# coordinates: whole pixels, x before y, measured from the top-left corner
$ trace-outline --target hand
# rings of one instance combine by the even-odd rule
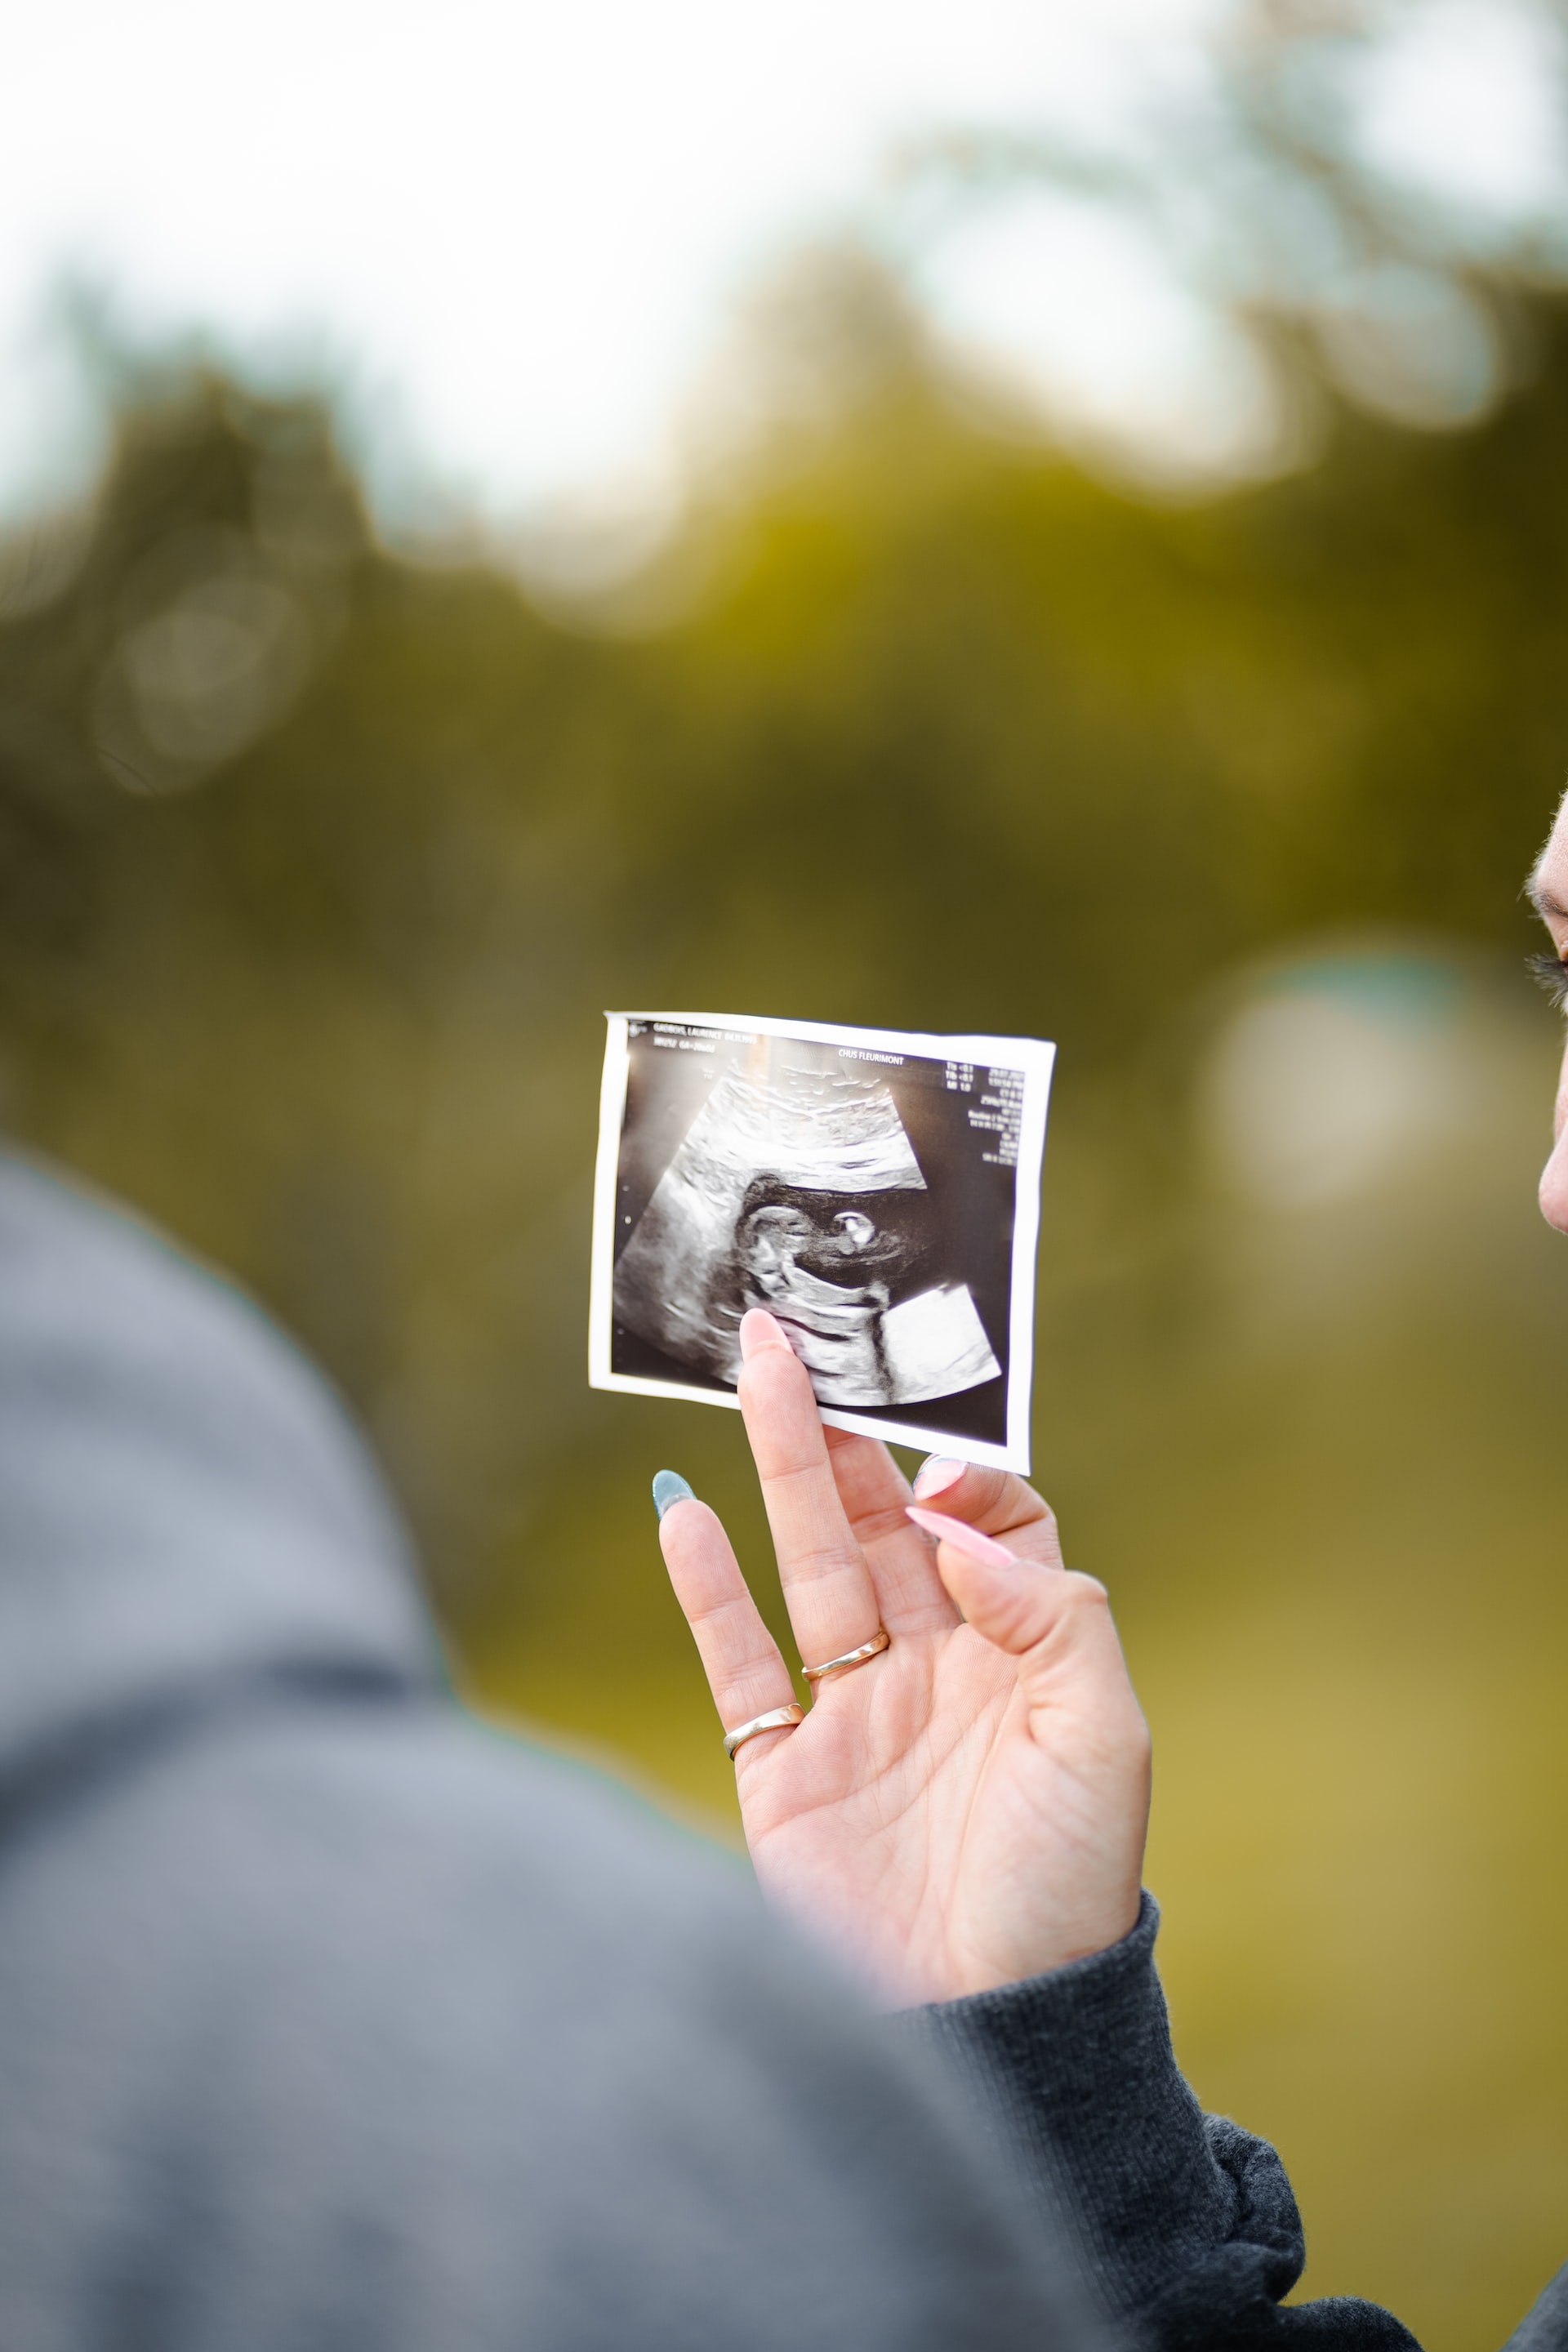
[[[905,1514],[912,1493],[881,1444],[823,1428],[808,1377],[773,1318],[753,1310],[742,1324],[741,1402],[764,1496],[793,1629],[807,1663],[827,1661],[887,1629],[891,1646],[870,1663],[819,1685],[805,1723],[751,1739],[734,1759],[745,1832],[758,1876],[769,1897],[839,1948],[888,1998],[904,2002],[956,1998],[1050,1969],[1117,1942],[1136,1922],[1149,1798],[1150,1745],[1100,1584],[1063,1569],[1053,1515],[1020,1478],[972,1466],[931,1498],[941,1512],[1003,1540],[1016,1565],[981,1560],[921,1532]],[[731,1727],[795,1697],[789,1672],[754,1603],[717,1515],[694,1498],[671,1505],[661,1520],[661,1546],[724,1726]]]

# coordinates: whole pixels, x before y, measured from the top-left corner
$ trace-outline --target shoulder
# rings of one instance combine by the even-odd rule
[[[106,2197],[145,2200],[147,2179],[174,2172],[247,2271],[263,2257],[309,2272],[331,2242],[393,2242],[409,2297],[435,2298],[420,2341],[457,2342],[447,2298],[484,2306],[508,2342],[693,2344],[740,2326],[760,2347],[794,2338],[802,2275],[823,2281],[837,2305],[829,2341],[935,2347],[963,2340],[965,2296],[993,2280],[998,2347],[1025,2342],[1052,2295],[937,2083],[892,2047],[882,2023],[765,1914],[743,1867],[667,1825],[595,1776],[484,1732],[447,1706],[317,1709],[235,1725],[144,1767],[29,1844],[0,1900],[0,1979],[36,2057],[0,2127],[0,2214],[9,2176],[52,2147],[105,2177]]]

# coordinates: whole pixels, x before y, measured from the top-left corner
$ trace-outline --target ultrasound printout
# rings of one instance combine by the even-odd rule
[[[774,1314],[807,1370],[826,1423],[1026,1471],[1039,1181],[1054,1047],[1034,1039],[935,1036],[731,1016],[610,1014],[595,1212],[589,1378],[595,1387],[736,1405],[741,1318],[752,1307]]]

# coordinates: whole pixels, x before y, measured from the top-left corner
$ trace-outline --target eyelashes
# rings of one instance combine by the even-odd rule
[[[1540,951],[1527,958],[1527,967],[1557,1011],[1568,1013],[1568,959],[1561,959],[1553,953]]]

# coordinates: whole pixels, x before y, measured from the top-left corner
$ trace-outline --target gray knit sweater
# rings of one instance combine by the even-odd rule
[[[1033,1980],[975,1998],[909,2013],[908,2029],[947,2050],[981,2110],[991,2142],[1068,2221],[1082,2265],[1099,2283],[1105,2307],[1124,2316],[1131,2340],[1170,2352],[1230,2352],[1230,2347],[1332,2347],[1332,2352],[1412,2346],[1415,2339],[1389,2314],[1357,2299],[1333,2298],[1279,2307],[1305,2263],[1302,2224],[1287,2176],[1275,2149],[1226,2119],[1205,2116],[1177,2067],[1153,1957],[1158,1909],[1146,1894],[1136,1927],[1112,1949]],[[1568,2266],[1548,2286],[1502,2352],[1568,2352]]]
[[[1361,2304],[1278,2308],[1302,2259],[1294,2201],[1274,2153],[1232,2126],[1204,2121],[1174,2066],[1152,1957],[1154,1909],[1112,1953],[983,1999],[881,2021],[761,1906],[748,1875],[591,1777],[474,1726],[448,1695],[396,1522],[360,1446],[323,1386],[242,1298],[132,1223],[14,1160],[0,1160],[0,2346],[16,2352],[784,2352],[803,2338],[847,2352],[1111,2352],[1115,2346],[1407,2345],[1397,2323]],[[1563,2296],[1517,2344],[1568,2347]]]

